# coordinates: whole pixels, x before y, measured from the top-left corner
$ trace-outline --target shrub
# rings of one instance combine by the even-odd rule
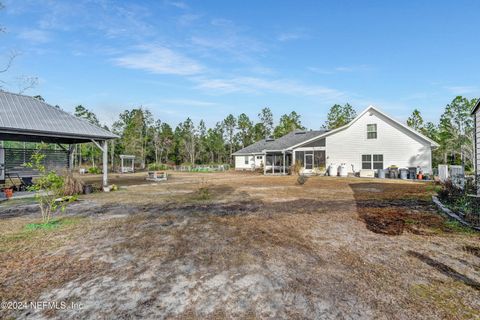
[[[304,175],[299,175],[297,178],[297,183],[300,185],[304,185],[308,179],[308,177]]]
[[[70,172],[66,172],[64,176],[64,182],[63,195],[67,196],[71,196],[76,195],[83,193],[84,185],[84,183],[78,179],[74,178],[72,173]]]
[[[65,179],[54,171],[48,171],[43,163],[46,155],[39,150],[33,154],[31,158],[31,162],[25,165],[38,171],[40,175],[35,181],[34,185],[30,186],[28,190],[35,192],[35,198],[39,205],[41,211],[43,224],[48,224],[51,218],[52,214],[56,213],[58,210],[65,211],[68,204],[76,199],[72,196],[64,197]]]
[[[148,165],[148,170],[153,171],[164,170],[168,170],[169,168],[170,167],[165,164],[152,163]]]
[[[291,168],[291,170],[290,171],[296,175],[299,175],[300,173],[300,171],[302,167],[301,162],[297,160]]]
[[[87,172],[91,174],[101,174],[102,172],[100,168],[98,167],[92,167],[88,168]]]

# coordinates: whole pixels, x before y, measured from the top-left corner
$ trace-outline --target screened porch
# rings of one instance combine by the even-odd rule
[[[282,175],[290,173],[290,167],[292,164],[292,153],[287,151],[275,152],[271,152],[265,151],[265,159],[264,174],[273,174]]]

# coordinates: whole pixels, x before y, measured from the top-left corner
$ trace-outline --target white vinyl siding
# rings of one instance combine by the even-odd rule
[[[420,166],[423,172],[428,173],[432,173],[431,162],[431,144],[407,129],[399,125],[387,117],[384,116],[374,110],[370,110],[361,117],[350,126],[344,129],[326,136],[326,161],[327,167],[331,164],[339,165],[345,163],[349,172],[353,171],[357,172],[362,169],[362,155],[382,155],[383,164],[383,168],[395,165],[401,168],[415,167]],[[374,139],[368,139],[366,132],[367,124],[376,124],[377,132],[381,133]]]
[[[240,170],[252,170],[256,168],[260,168],[263,163],[263,156],[261,155],[236,155],[238,156],[234,156],[235,164],[235,169]]]

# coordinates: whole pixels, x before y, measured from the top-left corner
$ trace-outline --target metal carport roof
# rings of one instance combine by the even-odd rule
[[[62,143],[70,144],[90,142],[94,140],[100,141],[118,138],[118,136],[83,119],[78,118],[56,107],[50,105],[33,97],[6,92],[0,90],[0,140],[26,141],[35,142]]]
[[[50,105],[33,97],[11,93],[0,90],[0,140],[54,143],[65,144],[70,144],[69,153],[70,161],[73,162],[72,153],[72,145],[78,143],[92,142],[103,151],[103,185],[106,189],[108,185],[108,140],[118,138],[118,136],[87,121],[76,117],[56,107]]]

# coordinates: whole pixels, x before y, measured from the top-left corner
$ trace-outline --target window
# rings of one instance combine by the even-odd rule
[[[367,124],[367,139],[376,139],[377,137],[377,124]]]
[[[368,154],[366,155],[362,155],[362,169],[383,169],[384,165],[383,164],[383,155],[381,154],[374,154],[372,155]]]
[[[248,165],[249,163],[249,157],[247,156],[244,157],[245,161],[245,164]]]
[[[383,155],[379,154],[375,155],[374,153],[373,158],[373,169],[383,169]]]
[[[372,156],[370,155],[362,155],[362,169],[372,169],[372,164],[371,159],[372,161]]]

